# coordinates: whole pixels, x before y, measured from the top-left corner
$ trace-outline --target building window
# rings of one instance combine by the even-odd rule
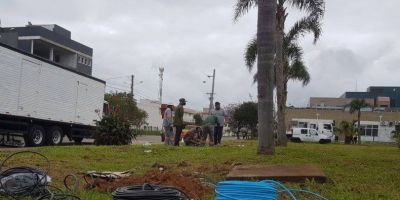
[[[363,136],[377,137],[378,135],[378,130],[379,126],[377,125],[361,125],[360,128],[361,129],[360,132],[361,132],[360,135]]]

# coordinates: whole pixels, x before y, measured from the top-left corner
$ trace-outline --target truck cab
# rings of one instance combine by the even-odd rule
[[[292,134],[291,141],[296,142],[318,142],[321,144],[330,143],[331,141],[331,137],[327,135],[320,133],[315,129],[311,128],[292,128],[291,131]]]

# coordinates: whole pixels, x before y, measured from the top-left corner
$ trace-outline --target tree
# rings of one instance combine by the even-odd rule
[[[337,128],[335,128],[335,132],[337,132],[344,135],[345,137],[345,144],[350,144],[352,139],[353,139],[353,135],[355,132],[354,125],[350,122],[346,121],[342,121],[339,125],[339,127]]]
[[[203,120],[200,114],[198,113],[196,113],[193,117],[193,118],[195,122],[196,127],[197,126],[201,126],[203,122]]]
[[[369,106],[369,104],[364,101],[366,100],[362,99],[353,99],[350,104],[350,108],[349,112],[352,114],[356,112],[357,112],[357,126],[358,144],[361,144],[361,134],[360,130],[361,130],[360,124],[361,116],[361,109]]]
[[[251,102],[246,102],[236,107],[233,113],[232,118],[232,122],[236,125],[238,129],[245,127],[249,129],[253,132],[257,131],[258,117],[258,107],[257,103]]]
[[[285,35],[284,31],[287,15],[285,4],[286,2],[294,7],[306,12],[308,16],[299,21],[295,26],[299,24],[306,25],[314,25],[310,27],[304,26],[297,30],[297,34],[304,34],[304,28],[317,28],[318,31],[314,31],[314,42],[317,40],[320,34],[319,21],[322,17],[324,13],[324,0],[278,0],[276,17],[277,23],[276,30],[277,38],[275,64],[275,75],[277,91],[278,117],[278,144],[286,146],[287,140],[285,133],[286,128],[285,123],[285,118],[286,96],[287,84],[285,87],[285,69],[287,52],[285,52]],[[257,0],[238,0],[235,11],[235,21],[252,7],[258,5],[259,1]],[[249,51],[253,55],[257,48],[253,48]],[[246,61],[248,60],[247,53],[246,55]],[[253,57],[255,62],[256,57]]]
[[[257,88],[258,92],[258,148],[257,152],[260,154],[264,154],[273,155],[275,146],[273,128],[273,89],[274,65],[275,47],[276,7],[276,0],[258,0],[258,11],[257,34],[257,45],[258,59],[257,64],[258,78],[257,76],[258,84]]]
[[[108,103],[110,108],[110,114],[114,114],[118,115],[118,117],[127,121],[132,125],[133,125],[139,128],[140,127],[146,123],[147,116],[146,112],[138,108],[136,102],[134,101],[129,93],[109,93],[105,95],[105,99]]]

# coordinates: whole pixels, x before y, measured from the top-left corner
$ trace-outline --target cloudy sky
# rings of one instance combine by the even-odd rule
[[[147,98],[156,99],[158,95],[158,67],[165,66],[163,101],[176,103],[181,96],[189,100],[188,107],[199,109],[208,106],[208,97],[206,93],[211,91],[211,81],[207,76],[216,68],[216,100],[225,104],[256,100],[256,86],[252,81],[252,74],[244,67],[243,52],[248,40],[256,34],[256,8],[238,22],[232,22],[235,0],[121,0],[117,1],[105,0],[66,0],[62,1],[44,0],[0,0],[0,18],[3,27],[12,26],[25,26],[29,20],[34,24],[57,24],[70,30],[73,39],[94,48],[93,75],[108,81],[108,90],[129,90],[129,75],[135,74],[135,93],[138,98]],[[398,37],[400,33],[400,15],[398,11],[400,4],[399,0],[386,0],[382,1],[370,0],[334,0],[326,2],[326,13],[323,23],[323,35],[317,44],[313,45],[310,36],[306,37],[301,41],[305,54],[305,61],[311,75],[311,83],[304,88],[300,83],[290,82],[288,104],[298,106],[307,106],[310,96],[339,97],[344,91],[364,91],[369,85],[390,86],[400,86],[400,68],[396,65],[400,64],[400,43]],[[293,11],[288,18],[288,28],[302,14]]]

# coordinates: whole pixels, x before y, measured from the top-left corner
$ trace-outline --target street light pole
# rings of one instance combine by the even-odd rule
[[[215,80],[215,68],[213,71],[213,75],[211,76],[207,76],[210,78],[212,77],[213,78],[212,85],[212,90],[210,94],[209,92],[210,96],[210,102],[208,114],[212,113],[211,112],[211,109],[213,109],[214,94]]]

